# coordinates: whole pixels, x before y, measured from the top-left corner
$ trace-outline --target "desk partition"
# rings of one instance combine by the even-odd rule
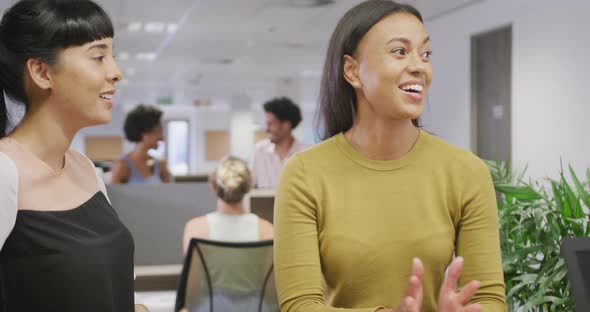
[[[182,247],[182,236],[185,223],[192,218],[206,214],[215,210],[216,198],[209,188],[209,183],[193,183],[146,185],[111,185],[106,188],[113,207],[123,222],[128,228],[133,236],[135,244],[135,256],[134,260],[136,276],[135,285],[136,291],[171,290],[176,289],[183,262]]]

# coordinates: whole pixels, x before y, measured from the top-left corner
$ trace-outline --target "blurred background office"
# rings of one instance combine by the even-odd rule
[[[113,17],[116,26],[115,51],[125,77],[114,98],[114,118],[112,124],[82,130],[72,146],[98,161],[112,161],[132,149],[133,144],[124,140],[123,125],[126,113],[141,103],[157,106],[164,112],[162,122],[166,142],[153,152],[154,156],[167,159],[172,176],[205,175],[214,168],[216,160],[229,154],[251,161],[255,143],[266,138],[263,103],[274,97],[287,96],[300,106],[303,121],[294,131],[295,137],[309,144],[316,143],[313,126],[322,64],[329,35],[339,17],[359,0],[259,0],[245,1],[223,0],[174,0],[165,2],[138,0],[98,0]],[[422,11],[432,39],[434,72],[437,78],[433,83],[423,118],[425,128],[454,144],[474,151],[485,157],[505,159],[517,168],[528,164],[530,176],[555,175],[555,163],[561,159],[581,170],[588,166],[589,144],[581,144],[590,126],[585,120],[590,112],[585,93],[589,63],[583,54],[590,45],[587,33],[590,2],[575,0],[560,1],[506,0],[415,0],[410,2]],[[0,7],[7,8],[13,0],[0,0]]]

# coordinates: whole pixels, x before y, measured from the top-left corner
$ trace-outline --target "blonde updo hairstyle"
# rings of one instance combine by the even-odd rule
[[[240,203],[244,197],[252,188],[252,174],[246,162],[236,157],[231,156],[223,157],[210,177],[210,181],[213,186],[218,197],[228,204],[233,204]]]

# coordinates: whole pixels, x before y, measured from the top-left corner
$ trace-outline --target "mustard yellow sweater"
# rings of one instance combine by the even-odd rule
[[[435,311],[440,286],[454,252],[465,259],[460,286],[472,280],[480,280],[481,286],[471,302],[479,302],[485,311],[506,311],[503,277],[500,252],[497,210],[493,185],[489,171],[483,162],[473,154],[455,147],[421,130],[419,139],[410,152],[399,160],[377,161],[368,159],[353,148],[342,134],[336,136],[292,157],[283,169],[275,203],[275,275],[282,312],[374,311],[381,307],[394,307],[398,305],[407,285],[412,257],[419,257],[425,265],[423,311]]]

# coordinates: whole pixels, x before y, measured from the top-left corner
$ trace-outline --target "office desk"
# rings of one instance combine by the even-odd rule
[[[255,189],[250,192],[246,201],[247,205],[247,209],[251,212],[268,221],[272,223],[274,214],[274,204],[275,190],[267,189]]]
[[[180,276],[182,269],[182,265],[149,265],[145,266],[135,266],[135,291],[151,291],[172,290],[176,290],[178,286]]]
[[[209,175],[205,174],[200,174],[198,175],[192,175],[174,176],[174,182],[177,183],[187,183],[204,182],[208,182],[209,179]]]

